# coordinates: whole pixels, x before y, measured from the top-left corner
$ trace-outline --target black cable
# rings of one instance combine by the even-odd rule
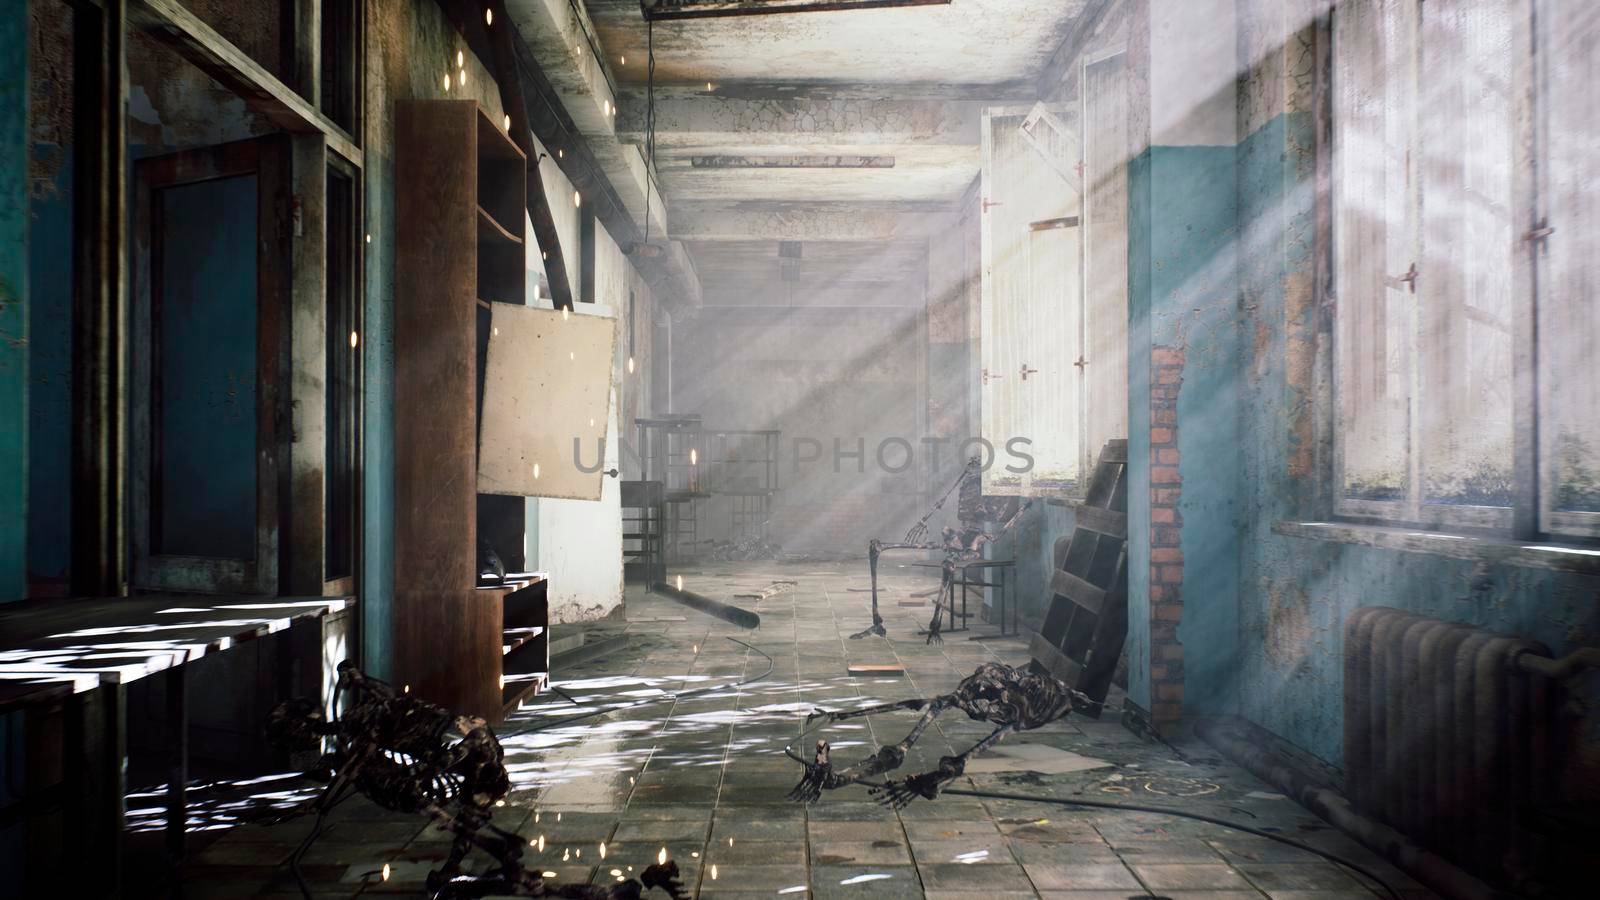
[[[1400,896],[1395,889],[1371,870],[1331,852],[1325,851],[1295,839],[1208,815],[1158,806],[1019,794],[991,791],[952,789],[940,790],[941,795],[965,796],[988,799],[1048,803],[1091,808],[1154,813],[1196,820],[1278,842],[1321,857],[1358,873],[1384,888],[1393,900],[1400,900]],[[803,765],[811,765],[795,752],[791,743],[783,749],[788,757]],[[854,782],[872,789],[886,790],[887,784],[858,780]]]
[[[1144,812],[1168,815],[1200,821],[1275,841],[1313,854],[1359,873],[1380,886],[1395,900],[1401,900],[1398,892],[1375,873],[1359,864],[1333,853],[1282,835],[1207,815],[1158,806],[1029,795],[977,790],[945,789],[942,794],[1002,800],[1028,801],[1094,808]],[[866,782],[860,782],[870,787],[880,787]]]
[[[768,667],[761,675],[729,685],[717,685],[686,692],[641,700],[620,706],[597,709],[544,723],[522,730],[524,733],[541,731],[604,714],[626,710],[657,703],[682,700],[712,692],[741,687],[761,681],[774,671],[775,664],[771,656],[759,648],[733,637],[723,636],[728,640],[741,645],[760,654],[767,659]]]

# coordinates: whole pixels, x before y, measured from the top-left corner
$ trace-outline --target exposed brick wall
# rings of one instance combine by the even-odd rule
[[[1182,488],[1178,442],[1177,401],[1182,382],[1186,353],[1180,348],[1155,346],[1151,356],[1150,428],[1150,607],[1152,716],[1157,727],[1177,722],[1182,716],[1184,692],[1184,657],[1177,633],[1183,607],[1181,592],[1184,570],[1181,536],[1182,518],[1179,506]]]

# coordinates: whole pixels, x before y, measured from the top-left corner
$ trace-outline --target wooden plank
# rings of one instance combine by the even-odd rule
[[[477,209],[478,221],[478,229],[480,241],[519,245],[523,244],[522,238],[510,231],[500,223],[480,205]]]
[[[1070,685],[1075,684],[1082,670],[1081,666],[1069,658],[1039,634],[1035,634],[1030,643],[1030,656],[1053,675]]]
[[[1126,439],[1115,439],[1107,442],[1101,453],[1100,462],[1126,464],[1128,460],[1128,443]]]
[[[364,154],[351,135],[325,116],[312,104],[278,79],[187,9],[177,0],[128,0],[128,20],[165,44],[239,96],[246,104],[283,130],[293,133],[323,133],[329,148],[354,165],[361,166]]]
[[[1077,506],[1074,511],[1076,516],[1076,527],[1091,530],[1114,538],[1125,539],[1127,528],[1127,513],[1090,506]]]
[[[401,101],[396,108],[395,135],[397,257],[395,287],[395,584],[394,615],[395,679],[436,704],[493,718],[500,712],[502,601],[498,591],[474,591],[477,555],[476,429],[477,381],[478,157],[473,151],[478,105],[472,101]]]
[[[1052,592],[1069,600],[1091,613],[1098,615],[1105,601],[1106,591],[1093,585],[1072,573],[1058,569],[1052,576],[1050,584]]]

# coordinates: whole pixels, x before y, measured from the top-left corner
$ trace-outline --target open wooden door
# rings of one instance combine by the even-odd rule
[[[136,161],[130,323],[132,587],[142,589],[272,595],[278,584],[280,470],[286,393],[281,376],[287,369],[284,318],[289,307],[288,156],[284,139],[271,136]]]

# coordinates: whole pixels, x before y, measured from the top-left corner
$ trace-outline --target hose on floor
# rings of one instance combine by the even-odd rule
[[[723,636],[728,640],[760,654],[766,659],[768,664],[766,670],[759,675],[730,685],[717,685],[660,697],[644,699],[619,706],[600,708],[542,723],[521,730],[522,733],[539,732],[594,717],[663,702],[684,700],[713,692],[739,688],[761,681],[774,672],[775,664],[771,656],[756,646],[730,636]]]

